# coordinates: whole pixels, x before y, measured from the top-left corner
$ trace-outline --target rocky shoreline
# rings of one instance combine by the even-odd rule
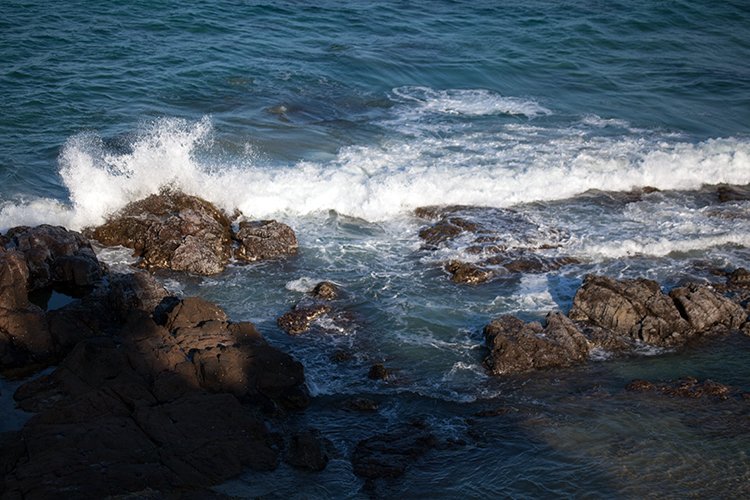
[[[290,257],[299,246],[292,228],[276,221],[232,220],[208,202],[185,194],[166,191],[129,205],[102,225],[79,233],[55,226],[15,227],[0,237],[0,374],[18,379],[54,365],[54,370],[22,385],[14,394],[18,407],[35,414],[20,431],[0,434],[0,490],[3,498],[48,498],[63,490],[78,498],[97,498],[122,494],[158,491],[175,493],[203,490],[248,470],[274,470],[281,462],[308,471],[322,471],[333,453],[331,443],[314,429],[292,423],[294,413],[304,412],[310,401],[303,366],[290,355],[269,344],[251,322],[233,322],[220,307],[199,297],[173,297],[148,271],[163,269],[205,275],[221,273],[230,261],[245,262]],[[551,311],[543,324],[508,316],[494,318],[484,329],[487,373],[498,376],[582,365],[598,353],[624,356],[643,346],[675,348],[738,330],[750,335],[750,271],[735,269],[716,285],[690,283],[665,293],[657,282],[643,279],[619,280],[589,274],[577,291],[570,312]],[[490,209],[516,235],[514,245],[475,220],[477,207],[430,207],[417,210],[417,216],[436,222],[419,232],[429,251],[466,235],[478,263],[451,261],[444,264],[454,282],[474,285],[510,273],[546,272],[574,262],[574,257],[544,253],[566,236],[541,227],[511,211]],[[425,421],[413,421],[355,443],[351,458],[354,473],[369,482],[402,475],[410,464],[435,447],[456,445],[438,437]],[[325,280],[305,299],[277,319],[279,327],[291,335],[303,335],[322,316],[342,325],[351,320],[346,311],[346,291]],[[627,390],[672,396],[729,398],[732,390],[714,382],[688,379],[672,383],[633,380]],[[133,249],[138,269],[126,274],[111,271],[96,258],[89,237],[107,246],[120,245]],[[355,397],[349,406],[356,411],[377,411],[376,401]],[[391,378],[386,366],[375,364],[368,375],[373,381]],[[45,303],[54,293],[69,297],[69,303],[53,310]]]

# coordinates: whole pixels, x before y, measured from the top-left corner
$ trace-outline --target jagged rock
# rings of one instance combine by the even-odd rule
[[[127,205],[101,226],[88,230],[87,234],[105,245],[122,245],[133,249],[141,258],[139,266],[149,269],[169,269],[205,275],[215,274],[222,271],[229,259],[231,251],[231,237],[230,222],[222,212],[205,200],[178,192],[164,191]]]
[[[340,293],[338,286],[331,282],[327,281],[322,281],[317,284],[312,291],[311,294],[315,299],[330,301],[337,299],[339,297]]]
[[[329,462],[329,453],[328,449],[331,445],[330,441],[323,439],[318,431],[313,429],[309,429],[292,435],[285,457],[285,461],[290,465],[296,468],[311,471],[323,471]]]
[[[283,315],[277,319],[277,323],[281,329],[292,335],[297,335],[306,332],[310,327],[313,321],[331,311],[331,306],[324,304],[315,304],[308,306],[296,307]]]
[[[298,244],[294,232],[288,225],[272,220],[264,220],[262,221],[244,221],[239,223],[239,230],[235,236],[240,244],[235,253],[236,258],[241,260],[252,261],[271,259],[297,253]]]
[[[574,297],[573,306],[569,314],[570,318],[577,321],[585,321],[638,341],[660,346],[668,346],[682,343],[693,333],[692,328],[686,319],[682,317],[673,300],[661,291],[660,286],[654,281],[643,279],[617,281],[607,277],[588,275]]]
[[[138,310],[153,312],[163,299],[169,295],[166,289],[150,274],[141,271],[133,273],[114,275],[110,277],[110,285],[108,301],[114,311],[118,315],[118,319],[124,319],[129,311]]]
[[[4,488],[16,496],[53,496],[61,490],[77,498],[92,498],[153,489],[166,492],[187,488],[204,488],[238,474],[247,468],[269,471],[278,465],[280,441],[267,430],[258,412],[270,403],[289,409],[303,408],[308,402],[302,365],[266,342],[250,323],[231,323],[222,310],[211,303],[195,298],[167,302],[160,325],[145,311],[130,311],[127,322],[112,336],[81,340],[54,372],[22,385],[14,395],[20,408],[41,413],[31,419],[17,437],[27,446],[22,458],[12,444],[0,450],[0,463],[6,471]],[[240,400],[257,404],[249,407],[241,405]]]
[[[473,264],[453,260],[446,264],[445,268],[452,276],[452,281],[458,283],[469,284],[474,285],[486,282],[492,278],[494,274],[491,270],[485,269]]]
[[[750,271],[744,268],[739,268],[730,273],[727,279],[727,285],[734,288],[735,287],[750,288]]]
[[[495,375],[515,373],[541,369],[566,367],[584,363],[588,356],[590,346],[587,340],[571,321],[560,312],[552,312],[546,316],[546,326],[542,326],[539,322],[526,323],[512,316],[502,316],[494,320],[484,328],[484,335],[491,354],[485,359],[485,364],[490,372]]]
[[[54,285],[83,286],[93,286],[102,278],[103,270],[94,253],[88,240],[79,233],[61,227],[46,225],[42,225],[32,228],[23,226],[10,229],[5,237],[9,240],[5,248],[20,252],[24,257],[29,270],[28,283],[28,292]]]
[[[710,288],[704,285],[690,284],[690,285],[672,290],[669,295],[675,303],[681,313],[685,317],[696,332],[705,332],[712,328],[719,326],[728,329],[738,328],[747,320],[747,313],[744,309],[730,300],[720,295]]]
[[[583,321],[637,341],[658,346],[669,346],[680,345],[695,335],[702,335],[714,330],[737,328],[746,320],[747,314],[743,309],[707,286],[694,284],[672,290],[669,295],[663,293],[656,282],[643,279],[618,281],[605,277],[588,275],[576,294],[569,317],[577,321]]]
[[[437,445],[437,440],[432,433],[421,425],[404,425],[390,432],[376,435],[361,441],[356,445],[352,458],[354,473],[359,476],[369,479],[392,478],[398,477],[404,474],[408,466]]]

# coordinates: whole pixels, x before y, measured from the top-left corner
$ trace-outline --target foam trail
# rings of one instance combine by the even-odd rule
[[[750,234],[733,233],[720,235],[690,238],[679,240],[669,240],[665,238],[644,242],[631,239],[604,244],[591,245],[582,249],[580,254],[589,258],[614,259],[639,255],[655,257],[661,257],[678,252],[683,253],[702,250],[723,245],[734,245],[750,247]]]
[[[331,210],[372,221],[388,220],[422,205],[459,204],[504,207],[523,202],[569,198],[591,189],[615,191],[648,185],[663,189],[695,189],[706,183],[750,184],[750,141],[736,138],[715,139],[696,144],[659,142],[642,138],[622,137],[587,138],[561,128],[540,137],[539,128],[514,124],[504,127],[500,132],[460,133],[445,137],[426,137],[395,139],[380,145],[343,147],[335,160],[327,163],[301,162],[295,165],[257,165],[251,157],[233,163],[198,158],[218,158],[203,154],[212,144],[212,126],[209,118],[193,123],[175,119],[160,120],[141,132],[127,153],[112,153],[93,135],[71,137],[60,156],[61,175],[71,197],[68,205],[45,199],[22,203],[6,203],[0,210],[0,228],[23,223],[50,222],[77,228],[100,223],[104,217],[129,203],[169,186],[200,196],[231,212],[236,208],[251,217],[295,216]]]

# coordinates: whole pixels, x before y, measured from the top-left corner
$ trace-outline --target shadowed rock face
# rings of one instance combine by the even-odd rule
[[[105,245],[122,245],[133,249],[141,258],[139,265],[148,269],[169,269],[207,275],[221,273],[230,257],[232,240],[229,220],[221,211],[205,200],[178,192],[166,191],[127,205],[104,224],[88,231],[88,235]]]
[[[489,372],[495,375],[507,374],[542,369],[566,367],[584,363],[587,359],[589,351],[589,342],[570,320],[561,313],[554,312],[547,315],[545,327],[538,322],[526,323],[512,316],[503,316],[494,320],[484,328],[484,335],[491,354],[484,360]]]
[[[104,272],[87,240],[78,233],[59,227],[43,225],[36,227],[18,227],[10,229],[2,240],[4,244],[0,249],[0,335],[0,370],[6,372],[36,365],[51,363],[70,349],[77,341],[91,333],[90,326],[77,324],[74,310],[79,304],[47,313],[29,300],[29,294],[34,291],[58,288],[73,292],[84,291],[90,293],[91,289],[100,282]]]
[[[273,470],[279,462],[282,442],[267,429],[259,410],[304,408],[308,401],[302,365],[266,342],[250,323],[231,323],[222,309],[197,297],[179,301],[170,300],[161,315],[162,324],[157,324],[145,310],[129,309],[127,322],[112,336],[81,340],[54,372],[21,386],[15,396],[20,408],[38,413],[0,452],[0,463],[6,464],[5,487],[13,494],[46,496],[62,491],[79,498],[94,498],[152,488],[167,491],[205,487],[241,473],[244,469]],[[313,445],[303,438],[295,452],[301,467],[325,467],[322,457],[315,456]],[[146,297],[153,291],[146,286],[147,293],[128,293],[126,297]],[[24,443],[27,451],[21,456],[16,453],[18,443]],[[120,300],[117,304],[134,303]]]

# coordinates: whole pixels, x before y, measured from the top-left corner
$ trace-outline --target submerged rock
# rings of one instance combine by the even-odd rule
[[[210,203],[200,198],[173,191],[164,191],[127,205],[101,226],[89,230],[87,234],[105,245],[121,245],[133,249],[140,257],[139,266],[149,269],[169,269],[205,275],[216,274],[223,270],[230,257],[232,240],[229,220],[223,213]]]
[[[356,445],[352,458],[352,463],[355,475],[369,479],[394,478],[403,475],[411,464],[437,445],[437,439],[431,432],[422,425],[405,425],[386,433],[376,435],[361,441]]]
[[[538,322],[527,323],[512,316],[502,316],[494,320],[484,328],[484,334],[490,353],[484,364],[493,375],[509,374],[542,369],[567,367],[583,363],[587,360],[590,346],[587,340],[571,321],[560,312],[553,312],[547,315],[545,327]]]
[[[372,365],[368,372],[368,378],[372,380],[387,380],[390,375],[390,371],[382,364],[378,363],[373,365]]]
[[[291,436],[290,442],[284,458],[287,463],[292,466],[299,469],[311,471],[320,471],[324,470],[330,459],[329,448],[333,447],[331,442],[322,438],[317,430],[313,429],[308,429]]]
[[[633,392],[652,392],[659,393],[670,396],[695,399],[705,397],[714,399],[725,400],[729,398],[735,391],[730,387],[711,380],[705,380],[701,383],[696,377],[685,377],[675,381],[665,382],[652,382],[640,379],[633,380],[626,386],[626,390]]]

